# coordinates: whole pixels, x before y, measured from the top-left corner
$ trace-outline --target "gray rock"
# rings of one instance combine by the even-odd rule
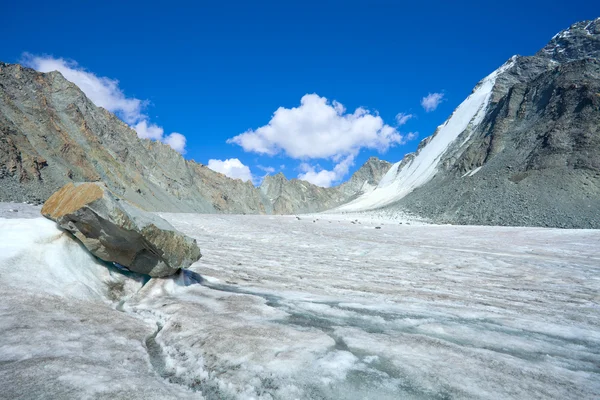
[[[265,177],[259,189],[266,201],[271,204],[271,208],[270,212],[274,214],[289,214],[310,213],[322,211],[343,203],[348,198],[334,188],[322,188],[305,181],[294,179],[289,180],[281,173],[274,175]]]
[[[132,271],[156,277],[162,277],[170,275],[182,268],[188,267],[200,258],[201,254],[195,240],[188,237],[177,231],[165,220],[155,215],[143,211],[112,193],[103,182],[67,184],[48,199],[42,208],[42,215],[57,222],[62,227],[70,232],[93,254],[102,260],[119,264],[126,267]]]
[[[389,170],[392,164],[386,161],[378,159],[377,157],[370,157],[365,164],[354,173],[349,180],[336,187],[336,189],[348,197],[345,202],[358,196],[371,191],[377,186],[383,177]]]

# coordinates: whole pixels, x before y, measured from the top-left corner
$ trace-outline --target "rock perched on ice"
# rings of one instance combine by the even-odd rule
[[[186,268],[202,257],[196,241],[180,233],[162,218],[146,212],[117,197],[102,183],[69,183],[51,196],[45,203],[41,213],[46,217],[57,222],[61,227],[71,232],[93,254],[103,260],[120,264],[135,272],[147,274],[153,277],[164,277],[174,273],[181,268]]]

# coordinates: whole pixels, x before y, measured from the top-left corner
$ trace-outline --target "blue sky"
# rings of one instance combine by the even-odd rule
[[[184,143],[172,131],[185,136],[185,157],[208,165],[209,160],[239,159],[240,164],[213,162],[213,167],[237,176],[247,176],[247,165],[257,182],[266,172],[260,166],[291,178],[300,176],[324,186],[345,179],[372,155],[394,162],[416,148],[419,140],[433,133],[478,82],[514,54],[531,55],[541,48],[553,35],[576,21],[600,17],[600,5],[592,1],[553,2],[549,1],[460,2],[336,1],[325,0],[294,2],[85,2],[11,2],[2,6],[0,17],[0,61],[25,62],[40,69],[62,65],[76,73],[82,72],[98,78],[97,102],[104,102],[144,135],[168,141],[181,150]],[[427,112],[421,102],[428,94],[438,94],[439,104],[429,100]],[[413,116],[399,126],[397,114]]]

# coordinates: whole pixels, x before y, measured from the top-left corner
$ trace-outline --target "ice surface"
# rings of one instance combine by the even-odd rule
[[[37,206],[26,203],[4,202],[0,202],[0,218],[10,219],[19,218],[17,219],[28,218],[39,218],[40,216],[41,206]]]
[[[144,346],[144,339],[153,332],[155,326],[115,310],[116,297],[126,298],[141,288],[141,282],[134,277],[126,277],[98,261],[48,219],[0,219],[0,325],[0,399],[94,399],[105,398],[152,399],[198,397],[189,390],[156,378]]]
[[[153,279],[141,288],[138,281],[108,269],[74,246],[49,222],[42,220],[0,220],[0,278],[0,386],[12,397],[93,398],[320,399],[476,398],[489,399],[593,399],[600,395],[600,231],[527,228],[409,225],[363,214],[316,215],[312,217],[161,214],[179,230],[197,239],[204,256],[191,270],[170,279]],[[70,282],[61,293],[60,281]]]
[[[401,168],[399,162],[393,165],[389,171],[384,176],[375,190],[365,194],[353,201],[339,207],[335,210],[343,212],[369,210],[384,206],[399,200],[418,187],[428,182],[435,174],[440,160],[451,144],[469,127],[473,131],[481,122],[486,114],[487,108],[497,76],[512,67],[516,57],[512,57],[508,62],[481,81],[467,98],[457,108],[451,116],[438,130],[432,138],[413,159]],[[471,134],[463,140],[462,144],[466,144]]]

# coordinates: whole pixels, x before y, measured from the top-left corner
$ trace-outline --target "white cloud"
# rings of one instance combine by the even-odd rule
[[[369,148],[383,152],[402,141],[402,137],[396,129],[384,123],[381,117],[362,108],[358,108],[352,113],[347,113],[343,105],[336,101],[330,102],[325,98],[312,93],[302,97],[300,106],[289,109],[281,107],[276,111],[268,124],[255,130],[251,130],[229,139],[228,143],[239,144],[245,151],[273,155],[283,152],[294,159],[331,158],[357,154],[361,148]]]
[[[424,108],[426,112],[430,112],[435,110],[442,101],[445,94],[441,93],[429,93],[428,95],[422,98],[421,103],[422,107]]]
[[[410,119],[414,118],[414,114],[398,113],[396,116],[396,121],[399,127],[407,123]]]
[[[256,165],[256,167],[262,170],[268,174],[272,174],[273,173],[276,171],[274,167],[264,166],[260,165]]]
[[[135,98],[127,97],[119,87],[118,80],[98,76],[91,72],[87,71],[75,61],[49,56],[37,56],[24,52],[22,60],[23,64],[41,72],[59,71],[67,80],[77,85],[94,104],[116,114],[135,130],[140,138],[144,138],[163,141],[181,154],[185,153],[185,137],[177,132],[164,137],[163,128],[148,122],[149,118],[143,111],[148,102]]]
[[[405,137],[407,141],[413,140],[417,138],[418,138],[418,132],[409,132]]]
[[[253,177],[251,172],[248,166],[244,165],[240,160],[236,158],[222,160],[210,159],[208,163],[208,168],[221,173],[231,178],[236,179],[240,179],[244,181],[253,181]]]
[[[316,171],[316,167],[312,166],[307,163],[302,163],[299,168],[303,172],[298,175],[298,179],[304,180],[315,185],[323,187],[329,187],[338,182],[348,173],[349,169],[354,163],[354,156],[350,155],[345,158],[332,169],[334,170],[327,170],[321,169],[320,171]]]
[[[156,140],[160,140],[163,138],[164,132],[163,128],[158,126],[154,124],[149,124],[146,120],[142,120],[133,126],[137,133],[138,137],[147,139]]]
[[[186,140],[185,136],[177,132],[173,132],[167,136],[163,139],[164,143],[168,145],[179,153],[184,154],[186,153],[185,147],[186,145]]]
[[[337,176],[335,172],[326,170],[315,171],[315,168],[309,165],[305,164],[301,164],[301,168],[302,166],[307,171],[298,175],[298,179],[303,180],[318,186],[325,187],[330,187],[333,181],[337,180]]]

